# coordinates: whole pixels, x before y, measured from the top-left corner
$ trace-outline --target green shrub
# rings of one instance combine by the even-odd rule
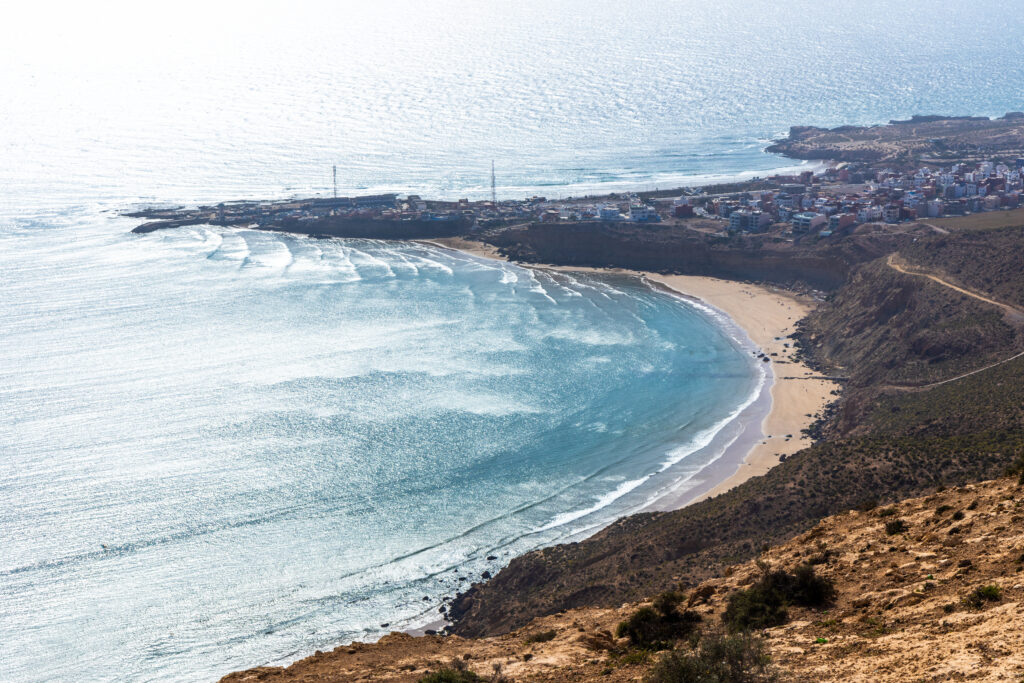
[[[664,655],[651,670],[645,680],[649,683],[766,683],[775,679],[767,667],[770,660],[760,639],[747,634],[724,636],[716,634],[704,637],[691,653],[677,650]]]
[[[889,535],[895,535],[904,532],[908,528],[905,522],[901,519],[896,519],[890,521],[885,524],[885,532]]]
[[[652,607],[642,607],[617,626],[616,637],[627,637],[633,646],[646,649],[657,650],[669,648],[674,641],[687,637],[694,631],[701,618],[698,613],[688,610],[680,612],[678,608],[684,597],[681,593],[668,592],[655,597]]]
[[[969,608],[977,610],[982,609],[987,602],[998,602],[1001,598],[1001,590],[998,585],[990,584],[984,586],[980,586],[976,588],[963,599],[964,604]]]
[[[554,639],[557,634],[556,630],[550,629],[551,630],[542,631],[531,634],[525,640],[526,644],[548,642]]]
[[[818,608],[827,606],[834,601],[836,593],[832,580],[817,575],[812,565],[800,565],[791,573],[784,571],[771,571],[766,568],[761,579],[747,589],[734,592],[729,598],[723,619],[731,632],[765,628],[784,624],[788,619],[787,605]]]
[[[793,604],[805,607],[819,608],[827,606],[834,601],[836,593],[832,580],[817,575],[813,567],[809,565],[799,565],[790,576],[790,582],[786,591],[786,599]]]
[[[784,624],[788,619],[788,614],[782,594],[769,586],[759,583],[749,588],[731,594],[723,618],[730,631],[742,631],[765,628]]]

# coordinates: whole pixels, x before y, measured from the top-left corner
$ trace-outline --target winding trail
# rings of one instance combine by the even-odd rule
[[[923,385],[883,385],[882,389],[891,389],[901,391],[923,391],[962,379],[988,370],[1012,361],[1023,356],[1024,352],[1020,352],[1015,355],[1010,357],[960,375],[947,379]]]
[[[917,269],[898,263],[898,253],[894,252],[887,257],[887,265],[902,274],[925,277],[941,285],[957,292],[988,304],[996,306],[1002,309],[1009,320],[1018,325],[1024,324],[1024,311],[1017,307],[989,298],[953,284],[942,278],[928,272],[923,269]],[[1020,352],[1010,357],[960,375],[947,379],[923,385],[887,385],[883,388],[905,391],[919,391],[929,389],[977,374],[1024,356],[1024,352]]]
[[[1013,317],[1024,320],[1024,311],[1016,307],[986,297],[953,284],[937,276],[927,272],[923,269],[912,269],[897,262],[898,254],[894,252],[887,258],[887,265],[897,271],[904,274],[925,277],[941,285],[965,295],[1000,308]]]

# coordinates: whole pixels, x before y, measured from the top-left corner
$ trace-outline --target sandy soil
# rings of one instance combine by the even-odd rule
[[[771,389],[772,406],[762,425],[763,437],[743,459],[742,464],[722,482],[696,500],[720,494],[742,483],[751,477],[761,475],[780,462],[780,456],[794,453],[810,445],[810,440],[800,433],[832,399],[831,392],[838,387],[836,383],[826,380],[793,358],[794,349],[788,336],[794,332],[796,322],[805,316],[815,304],[811,299],[765,286],[700,276],[666,275],[649,272],[606,268],[602,269],[546,265],[538,267],[569,271],[633,274],[664,286],[682,295],[697,298],[727,315],[744,330],[754,344],[771,358],[774,380]],[[496,248],[483,243],[459,238],[432,239],[432,244],[490,258],[503,259]]]

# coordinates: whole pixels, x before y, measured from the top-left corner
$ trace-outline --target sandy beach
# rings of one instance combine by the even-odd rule
[[[794,349],[788,336],[794,332],[796,323],[810,311],[814,304],[812,299],[766,286],[701,276],[669,275],[624,269],[572,267],[524,263],[528,266],[580,272],[614,273],[635,275],[687,297],[693,297],[722,312],[744,331],[756,347],[770,357],[774,380],[770,388],[771,406],[761,425],[761,436],[755,440],[741,438],[733,445],[747,451],[738,455],[727,453],[721,459],[732,472],[723,472],[725,479],[696,495],[683,495],[676,499],[676,507],[719,494],[769,470],[780,462],[780,457],[797,452],[811,443],[801,432],[830,401],[837,384],[825,379],[794,358]],[[489,245],[460,238],[431,239],[428,243],[485,257],[505,260],[495,248]]]

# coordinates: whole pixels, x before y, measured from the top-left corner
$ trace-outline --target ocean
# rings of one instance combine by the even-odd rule
[[[1024,108],[1024,69],[1018,56],[1023,17],[996,3],[874,1],[839,6],[812,2],[522,2],[504,6],[445,0],[431,3],[246,3],[244,9],[198,4],[13,9],[0,33],[0,419],[0,637],[5,647],[3,680],[208,680],[246,666],[280,662],[436,619],[442,600],[529,549],[586,535],[668,493],[694,485],[732,437],[737,413],[750,406],[767,379],[741,334],[710,310],[627,277],[530,269],[412,243],[316,239],[202,226],[135,236],[119,212],[141,206],[329,193],[335,164],[341,193],[399,192],[446,198],[487,196],[493,159],[501,197],[554,196],[674,186],[757,175],[799,164],[761,151],[792,124],[876,123],[917,113],[999,114]]]

